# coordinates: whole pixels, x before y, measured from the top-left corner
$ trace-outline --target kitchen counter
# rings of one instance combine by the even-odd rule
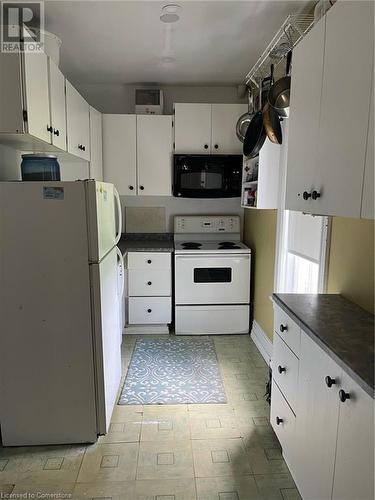
[[[273,294],[273,300],[280,307],[333,359],[370,395],[374,398],[374,316],[340,295],[334,294]]]
[[[173,252],[174,248],[173,235],[169,233],[127,233],[122,235],[118,246],[123,255],[130,251],[133,252]]]

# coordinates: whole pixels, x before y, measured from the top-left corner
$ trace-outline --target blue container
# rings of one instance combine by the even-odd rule
[[[60,167],[56,156],[45,154],[22,154],[21,172],[22,180],[25,181],[61,181],[60,171]]]

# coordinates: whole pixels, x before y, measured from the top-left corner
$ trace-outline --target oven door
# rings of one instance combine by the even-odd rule
[[[175,301],[176,305],[191,304],[245,304],[249,303],[250,297],[250,255],[244,254],[235,254],[223,256],[215,254],[197,255],[184,254],[175,256]]]

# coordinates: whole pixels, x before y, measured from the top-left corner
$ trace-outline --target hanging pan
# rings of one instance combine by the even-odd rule
[[[265,129],[263,124],[262,109],[262,89],[266,80],[268,81],[269,79],[268,77],[261,82],[259,89],[259,107],[258,111],[254,114],[248,126],[244,140],[243,151],[244,156],[251,158],[257,156],[265,141],[266,135]]]
[[[263,122],[267,137],[272,143],[277,144],[282,144],[282,133],[280,121],[280,118],[276,110],[271,106],[267,100],[263,108],[262,114],[263,116]],[[270,89],[272,89],[273,81],[274,66],[271,64],[271,72],[270,77],[271,85]]]
[[[290,50],[287,55],[286,64],[286,72],[285,76],[275,82],[272,86],[269,92],[268,97],[268,101],[271,107],[275,109],[279,116],[284,117],[288,117],[289,115],[290,94],[291,80],[290,71],[292,55],[292,51]]]
[[[248,105],[248,111],[240,116],[237,122],[236,127],[236,134],[239,140],[243,143],[244,141],[247,129],[254,115],[254,110],[253,97],[252,92],[250,87],[247,87]]]

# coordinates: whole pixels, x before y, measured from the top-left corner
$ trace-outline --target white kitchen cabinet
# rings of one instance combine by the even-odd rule
[[[120,195],[136,195],[137,182],[136,169],[136,114],[103,114],[103,163],[104,181],[113,183],[116,187]]]
[[[174,133],[175,153],[190,154],[209,154],[211,150],[211,104],[185,103],[176,103],[174,106]]]
[[[211,154],[242,154],[243,144],[238,139],[236,133],[236,125],[238,118],[248,110],[248,106],[244,104],[212,104],[211,111]]]
[[[295,354],[291,350],[277,334],[274,337],[273,348],[272,367],[273,379],[277,384],[292,410],[296,413],[297,387],[298,379],[299,361]]]
[[[171,322],[171,297],[129,297],[129,324],[147,325],[154,324],[167,324]]]
[[[318,148],[316,167],[317,176],[313,187],[321,196],[312,203],[312,208],[316,213],[360,218],[363,176],[365,160],[372,71],[372,63],[374,56],[374,7],[373,2],[338,1],[326,14],[326,34]]]
[[[297,445],[295,438],[295,430],[296,418],[289,405],[275,381],[273,379],[271,392],[272,396],[272,403],[270,415],[270,419],[271,423],[283,449],[284,456],[289,467],[293,467],[294,463],[295,449]]]
[[[293,466],[293,474],[298,488],[304,500],[327,500],[331,498],[335,460],[336,440],[339,411],[339,404],[337,387],[340,382],[342,370],[305,332],[301,332],[300,360],[297,399],[297,412],[295,442],[299,444],[295,448],[295,456]],[[325,377],[332,378],[336,382],[328,388]]]
[[[297,46],[293,51],[293,71],[291,85],[289,131],[286,178],[286,208],[291,210],[308,211],[313,202],[310,197],[306,201],[303,196],[304,192],[310,193],[314,187],[318,146],[319,128],[319,119],[323,68],[325,33],[325,17],[323,17]]]
[[[172,153],[173,149],[172,128],[172,116],[164,115],[137,115],[137,122],[137,193],[140,195],[149,195],[170,196],[172,188]]]
[[[369,123],[367,139],[366,156],[362,197],[361,218],[374,219],[374,146],[374,78],[372,82],[371,96],[369,112]]]
[[[344,401],[339,400],[339,395],[336,391],[335,397],[339,405],[339,418],[335,467],[332,500],[374,500],[374,399],[366,393],[345,372],[341,376],[340,385],[341,390],[351,398]],[[319,458],[323,462],[321,452]]]
[[[51,142],[51,130],[49,100],[48,79],[48,57],[43,53],[34,54],[25,52],[23,55],[24,75],[24,90],[26,103],[27,117],[27,129],[28,133],[37,138],[47,142]]]
[[[374,38],[374,2],[338,1],[294,50],[291,93],[289,148],[286,187],[286,208],[316,214],[361,217],[361,210],[370,100]]]
[[[69,81],[66,80],[66,101],[67,123],[67,148],[69,153],[80,157],[85,160],[90,160],[90,142],[89,105],[76,89],[72,85]]]
[[[102,139],[102,114],[94,108],[91,105],[89,109],[90,125],[90,178],[100,181],[104,180],[103,179],[103,162]]]
[[[66,137],[67,133],[66,124],[66,109],[65,86],[65,78],[64,76],[51,58],[48,58],[48,71],[49,93],[50,125],[51,143],[55,146],[65,151],[66,149]]]

